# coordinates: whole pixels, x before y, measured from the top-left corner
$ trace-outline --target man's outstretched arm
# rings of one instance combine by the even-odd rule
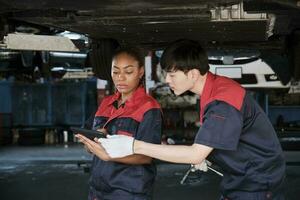
[[[163,145],[147,143],[139,140],[135,140],[131,137],[120,135],[111,137],[107,139],[99,139],[101,144],[109,155],[110,157],[115,158],[122,157],[134,154],[140,154],[148,156],[154,158],[170,162],[179,163],[197,164],[202,162],[211,152],[213,148],[204,145],[198,144],[193,144],[192,146],[176,145]]]

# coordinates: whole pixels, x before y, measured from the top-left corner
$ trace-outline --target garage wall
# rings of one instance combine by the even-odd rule
[[[11,83],[9,82],[1,82],[0,80],[0,113],[11,113]]]
[[[81,126],[92,112],[97,109],[97,98],[96,81],[82,81],[80,82],[68,82],[37,84],[13,84],[10,88],[10,95],[8,91],[8,96],[10,96],[11,110],[13,121],[13,126],[20,126],[24,127],[41,126],[49,127],[54,126],[65,126],[76,125]]]

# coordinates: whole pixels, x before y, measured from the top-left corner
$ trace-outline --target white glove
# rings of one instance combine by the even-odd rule
[[[208,166],[211,166],[212,164],[212,163],[206,160],[203,161],[199,164],[192,165],[193,169],[194,169],[193,171],[199,170],[202,171],[207,172],[208,170]]]
[[[107,153],[111,158],[116,158],[123,157],[134,154],[133,149],[134,138],[132,137],[127,136],[123,135],[107,135],[107,138],[101,138],[98,140],[101,144]]]

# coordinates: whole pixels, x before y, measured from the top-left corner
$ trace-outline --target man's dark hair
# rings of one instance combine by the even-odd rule
[[[163,70],[170,71],[175,71],[180,70],[186,72],[187,72],[192,69],[197,69],[199,70],[201,75],[202,75],[206,74],[209,69],[208,60],[208,59],[207,55],[205,51],[198,42],[193,40],[182,39],[174,42],[164,50],[160,63]]]

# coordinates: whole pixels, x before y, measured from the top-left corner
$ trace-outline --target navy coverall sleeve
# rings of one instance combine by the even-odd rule
[[[138,127],[138,129],[134,137],[135,137],[135,139],[150,143],[160,144],[161,140],[162,120],[162,115],[160,109],[151,109],[145,113],[143,119],[140,123]]]
[[[203,118],[203,123],[197,134],[195,138],[195,143],[201,144],[212,147],[216,149],[231,150],[236,150],[238,145],[243,125],[243,121],[242,114],[236,109],[230,105],[224,102],[220,101],[213,101],[206,107]]]

